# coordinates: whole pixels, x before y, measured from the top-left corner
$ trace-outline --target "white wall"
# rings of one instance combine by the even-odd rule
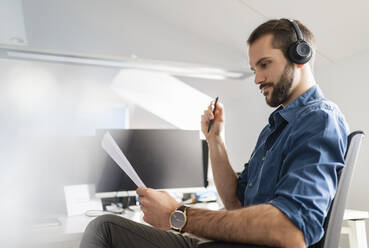
[[[113,69],[42,63],[23,62],[1,59],[0,64],[0,187],[0,194],[4,202],[8,200],[3,194],[9,195],[12,199],[16,193],[23,202],[25,195],[34,193],[29,190],[38,187],[37,197],[30,200],[26,204],[35,205],[42,205],[43,209],[59,213],[64,211],[65,205],[63,191],[63,185],[70,184],[91,183],[95,179],[93,173],[89,168],[92,161],[87,154],[89,137],[79,139],[72,135],[86,135],[86,131],[92,136],[91,127],[102,128],[99,124],[100,120],[104,118],[101,114],[112,108],[124,109],[124,105],[119,97],[110,89],[110,85],[117,72]],[[49,199],[45,201],[42,197]]]

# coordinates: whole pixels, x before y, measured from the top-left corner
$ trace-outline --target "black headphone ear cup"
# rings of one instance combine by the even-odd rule
[[[287,52],[288,54],[288,58],[289,58],[291,62],[298,64],[304,64],[308,62],[311,59],[312,55],[312,51],[311,47],[306,41],[302,40],[298,40],[290,45]]]

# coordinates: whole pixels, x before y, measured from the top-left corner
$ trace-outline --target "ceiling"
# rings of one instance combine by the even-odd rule
[[[170,1],[164,0],[111,0],[107,1],[95,0],[62,0],[23,0],[24,22],[29,46],[33,48],[69,51],[100,55],[127,56],[137,56],[141,58],[201,63],[229,68],[248,68],[246,41],[249,34],[257,25],[268,19],[285,17],[298,19],[308,26],[315,34],[318,47],[317,66],[325,66],[369,49],[369,0],[338,1],[328,0],[324,1],[312,0],[307,2],[289,0],[281,1],[233,0],[188,0],[184,1],[174,0]]]

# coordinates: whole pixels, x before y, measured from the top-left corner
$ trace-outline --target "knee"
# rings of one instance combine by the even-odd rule
[[[117,218],[121,218],[120,216],[109,214],[105,214],[107,215],[102,215],[97,217],[89,223],[92,223],[93,225],[97,225],[99,226],[104,224],[109,223],[115,222]]]
[[[91,221],[90,222],[87,226],[85,230],[80,244],[80,248],[84,248],[105,247],[110,247],[109,235],[110,231],[110,224],[114,222],[116,218],[120,218],[118,216],[112,215],[103,215],[98,217]]]
[[[98,233],[104,225],[115,222],[116,218],[120,218],[118,217],[119,216],[107,214],[109,215],[102,215],[95,218],[94,220],[90,221],[86,228],[85,232],[89,232]]]

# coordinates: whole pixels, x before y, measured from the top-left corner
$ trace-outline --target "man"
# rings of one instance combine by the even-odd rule
[[[123,218],[112,216],[98,218],[90,224],[81,243],[81,247],[196,247],[201,242],[197,238],[165,231],[170,228],[210,239],[282,247],[306,247],[318,242],[324,234],[323,224],[337,187],[337,173],[344,165],[344,155],[347,144],[348,129],[343,116],[336,105],[324,98],[313,76],[313,65],[315,52],[313,35],[301,22],[282,19],[268,21],[255,29],[248,39],[250,67],[255,74],[255,83],[265,97],[266,103],[272,107],[279,107],[270,115],[268,124],[262,131],[250,159],[239,178],[231,167],[222,137],[224,126],[224,110],[222,104],[218,103],[215,114],[212,115],[213,101],[202,116],[201,122],[202,130],[208,143],[215,184],[226,210],[214,211],[182,206],[165,192],[141,188],[137,189],[145,221],[153,226],[154,228],[132,222]],[[213,123],[210,133],[206,132],[211,119]]]

